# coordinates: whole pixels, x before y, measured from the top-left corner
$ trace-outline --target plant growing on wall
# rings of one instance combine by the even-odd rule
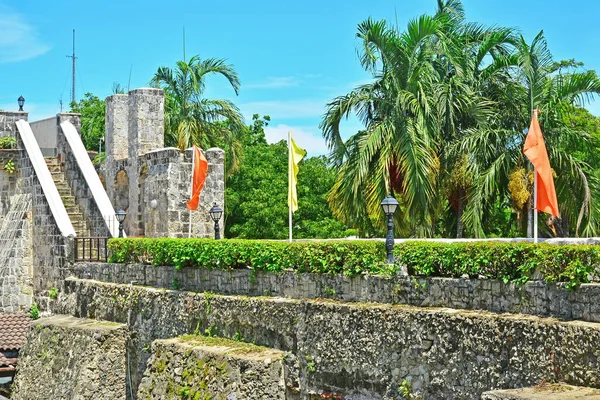
[[[16,167],[13,160],[9,160],[5,163],[4,168],[4,170],[11,174],[15,172],[16,168]]]
[[[16,138],[15,138],[11,136],[5,136],[1,138],[0,139],[0,149],[12,149],[16,147]]]

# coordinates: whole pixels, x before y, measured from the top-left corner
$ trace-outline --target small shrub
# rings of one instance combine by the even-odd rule
[[[4,170],[11,174],[15,172],[16,171],[16,167],[13,160],[9,160],[5,163],[4,168]]]
[[[29,312],[29,316],[33,319],[35,320],[39,318],[39,309],[37,305],[37,304],[34,303],[30,308]]]
[[[49,295],[50,299],[56,300],[58,297],[59,289],[57,288],[53,288],[49,290]]]
[[[0,138],[0,149],[12,149],[16,147],[17,142],[16,138],[15,138],[11,136],[5,136]]]

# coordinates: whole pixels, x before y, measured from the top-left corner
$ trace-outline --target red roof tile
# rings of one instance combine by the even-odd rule
[[[18,351],[25,342],[27,334],[29,330],[30,321],[30,317],[22,313],[7,313],[5,314],[0,314],[0,351],[7,350]]]

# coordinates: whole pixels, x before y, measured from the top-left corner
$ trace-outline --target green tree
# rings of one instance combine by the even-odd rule
[[[103,140],[105,133],[105,101],[100,99],[91,93],[86,93],[83,99],[80,99],[79,102],[71,104],[71,112],[81,114],[81,136],[84,146],[88,150],[98,151],[101,137]]]
[[[226,193],[226,237],[280,239],[288,238],[288,208],[287,204],[288,182],[287,170],[288,166],[288,150],[285,140],[275,144],[267,144],[263,130],[271,119],[267,116],[261,118],[255,113],[252,125],[247,127],[241,135],[245,150],[244,158],[238,170],[227,178]],[[294,215],[294,238],[320,238],[343,237],[351,234],[343,223],[333,216],[327,201],[328,193],[335,180],[335,173],[324,156],[306,158],[301,161],[297,188],[299,200],[299,209]]]
[[[242,115],[237,107],[231,101],[208,99],[204,97],[207,77],[214,75],[220,75],[228,81],[237,96],[240,85],[239,78],[232,65],[226,64],[225,60],[212,58],[202,60],[198,56],[194,56],[188,61],[177,61],[175,68],[160,66],[151,81],[151,85],[162,88],[165,92],[165,145],[174,146],[183,150],[195,145],[205,148],[216,146],[224,146],[227,153],[228,173],[236,169],[240,161],[241,153],[241,146],[237,135],[245,128]]]

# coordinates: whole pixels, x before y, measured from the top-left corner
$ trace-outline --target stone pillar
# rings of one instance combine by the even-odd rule
[[[128,174],[130,183],[129,188],[130,201],[126,225],[127,234],[131,236],[144,236],[144,223],[141,217],[144,208],[143,199],[144,184],[146,173],[145,161],[142,156],[152,150],[164,148],[164,93],[161,89],[143,88],[130,91],[128,102],[129,107],[128,122],[128,153],[130,170]]]
[[[16,127],[15,122],[21,119],[28,121],[28,112],[10,111],[0,111],[0,137],[7,136],[11,136],[15,137]]]
[[[106,190],[109,197],[114,204],[115,195],[114,188],[116,175],[119,169],[114,161],[127,159],[128,155],[128,122],[129,112],[128,101],[129,97],[125,94],[116,94],[106,98],[105,131],[105,150],[106,158],[104,171],[105,175]]]

